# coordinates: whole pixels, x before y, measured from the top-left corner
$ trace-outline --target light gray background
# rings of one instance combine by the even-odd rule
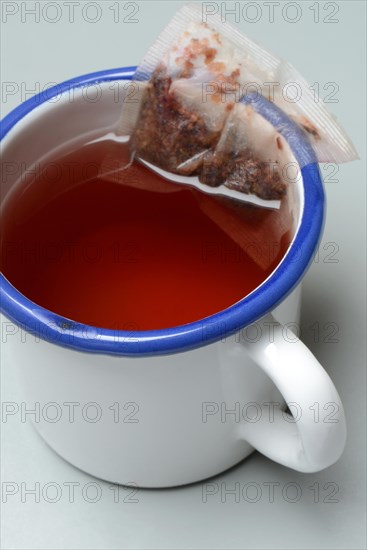
[[[275,22],[269,22],[268,8],[262,4],[262,17],[255,23],[239,22],[243,31],[296,66],[311,83],[319,81],[322,98],[332,89],[322,90],[327,82],[338,84],[337,101],[329,106],[351,135],[362,160],[341,167],[334,178],[336,182],[326,181],[328,215],[318,262],[314,262],[304,282],[302,319],[303,339],[333,378],[345,405],[349,430],[346,452],[337,464],[320,473],[307,475],[294,472],[255,454],[235,468],[211,481],[219,484],[225,482],[229,488],[235,484],[255,483],[263,492],[258,502],[235,501],[230,495],[223,504],[219,494],[202,501],[202,484],[171,490],[139,490],[136,503],[122,502],[128,493],[121,488],[120,502],[116,504],[108,484],[91,478],[62,460],[47,447],[29,424],[14,419],[2,424],[2,481],[22,484],[79,482],[74,503],[70,503],[66,490],[58,503],[52,504],[43,499],[36,504],[31,496],[22,503],[18,493],[2,505],[2,547],[10,549],[148,549],[152,548],[301,549],[361,549],[366,547],[365,530],[365,250],[365,31],[366,4],[362,1],[320,2],[319,23],[315,22],[314,2],[297,2],[303,13],[298,22],[290,23],[282,16],[283,1],[275,9]],[[20,11],[1,24],[2,116],[45,85],[95,70],[136,64],[181,3],[168,1],[139,1],[138,23],[121,22],[131,9],[124,11],[122,1],[120,23],[113,23],[112,0],[97,2],[102,12],[101,19],[94,24],[84,20],[82,11],[85,1],[75,6],[75,23],[68,23],[68,7],[60,0],[61,18],[56,24],[45,21],[55,17],[55,8],[49,6],[39,22],[23,11],[23,23],[20,2],[2,2]],[[7,366],[4,344],[2,371],[2,400],[20,402],[23,397],[18,381]],[[102,493],[102,499],[94,504],[84,501],[81,488],[90,481],[99,482]],[[282,495],[282,489],[291,482],[298,483],[302,493],[298,502],[290,503]],[[328,343],[324,325],[329,322],[338,324],[337,342]],[[270,502],[266,482],[276,482],[274,502]],[[311,326],[320,323],[320,340],[316,341]],[[333,487],[337,488],[333,503],[324,502]],[[335,23],[324,22],[336,5]],[[310,487],[316,483],[320,491],[319,503]],[[290,7],[285,17],[293,18],[295,13]],[[93,18],[96,12],[91,7],[86,17]],[[53,3],[43,1],[40,8]],[[35,2],[25,2],[30,9]]]

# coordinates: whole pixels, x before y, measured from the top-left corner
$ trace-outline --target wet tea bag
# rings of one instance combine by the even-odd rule
[[[139,71],[145,75],[149,72],[143,63],[135,76],[136,97],[134,102],[125,101],[117,134],[131,136],[130,147],[132,156],[146,163],[164,176],[164,171],[176,175],[175,182],[182,183],[196,182],[195,187],[208,192],[212,188],[219,188],[219,195],[228,191],[228,195],[243,201],[246,193],[246,202],[270,208],[279,208],[281,198],[285,195],[286,187],[279,179],[279,174],[270,168],[278,162],[277,155],[270,156],[270,148],[265,159],[260,159],[252,146],[248,127],[236,123],[235,127],[243,131],[242,140],[243,150],[237,151],[235,156],[229,145],[231,140],[227,135],[234,125],[237,114],[241,111],[236,103],[236,82],[241,66],[241,53],[238,49],[232,59],[233,46],[209,26],[191,22],[173,47],[166,52],[166,63],[161,62],[154,68],[148,82],[140,80]],[[277,130],[268,124],[266,140],[276,143]],[[245,150],[247,154],[245,169],[232,170],[235,161],[238,169],[245,160]],[[254,177],[262,179],[266,184],[255,185]],[[261,132],[261,124],[254,129]],[[217,90],[218,82],[222,87]]]
[[[115,131],[119,136],[128,136],[131,157],[144,161],[151,167],[176,175],[178,182],[186,184],[188,176],[199,182],[199,190],[213,193],[209,188],[232,189],[232,197],[261,206],[279,208],[282,197],[286,194],[287,184],[282,175],[284,166],[295,159],[281,135],[281,128],[260,121],[261,113],[251,117],[251,109],[256,112],[257,100],[272,102],[277,105],[298,124],[299,128],[308,136],[318,161],[343,162],[357,158],[353,146],[340,126],[311,91],[301,76],[288,64],[280,60],[241,34],[235,27],[212,14],[204,23],[202,9],[199,4],[189,4],[180,9],[149,50],[136,71],[132,82],[134,89],[124,101],[121,118]],[[242,101],[251,95],[256,96],[247,108],[243,108]],[[295,86],[297,94],[296,101],[290,92]],[[232,142],[236,149],[229,147]]]
[[[208,16],[204,22],[201,4],[190,4],[181,8],[148,51],[135,73],[130,93],[124,98],[121,117],[113,131],[118,138],[128,142],[128,155],[107,159],[101,168],[102,177],[115,181],[123,181],[123,170],[135,160],[139,160],[162,175],[168,173],[176,178],[178,190],[195,180],[195,187],[206,194],[229,194],[234,201],[269,209],[276,209],[285,215],[284,203],[292,207],[288,192],[296,179],[287,180],[287,167],[295,164],[299,170],[312,158],[315,162],[345,162],[358,158],[353,145],[339,124],[292,66],[282,61],[241,34],[238,29],[215,15]],[[248,226],[244,235],[242,218],[237,215],[240,210],[227,199],[214,198],[199,202],[207,215],[242,246],[263,241],[262,228]],[[291,146],[301,134],[304,151]],[[284,234],[286,224],[279,222],[279,238]],[[176,188],[171,177],[165,191]],[[294,83],[297,94],[296,100],[291,96]],[[256,262],[263,263],[250,252]]]

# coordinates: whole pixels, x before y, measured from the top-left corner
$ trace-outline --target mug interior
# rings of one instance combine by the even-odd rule
[[[166,352],[179,351],[183,348],[196,347],[203,344],[202,332],[204,325],[221,325],[220,333],[214,328],[211,338],[213,342],[225,332],[231,333],[256,320],[274,307],[290,292],[306,269],[320,235],[323,216],[323,196],[321,180],[318,171],[310,165],[304,167],[294,183],[287,186],[292,218],[291,242],[285,255],[274,271],[254,291],[232,306],[201,321],[163,330],[137,332],[132,336],[124,331],[112,331],[90,327],[62,317],[34,304],[14,288],[2,275],[1,287],[3,312],[18,324],[23,323],[29,329],[40,318],[49,325],[53,324],[59,334],[62,326],[62,337],[71,330],[73,338],[59,339],[61,344],[77,348],[81,345],[84,350],[126,354],[162,352],[162,342]],[[1,143],[2,164],[5,175],[1,191],[1,212],[3,212],[22,173],[31,169],[36,162],[41,163],[47,151],[57,152],[71,145],[75,148],[82,145],[88,140],[95,139],[104,135],[113,128],[120,115],[122,102],[128,88],[129,71],[122,71],[118,79],[113,71],[104,71],[98,80],[81,77],[63,88],[50,90],[23,104],[23,112],[15,111],[5,119],[8,124],[13,122]],[[310,197],[319,211],[314,212],[314,229],[307,235],[302,229],[303,222],[309,225],[310,219],[305,220],[305,178],[313,183],[313,188],[307,189],[310,195],[313,189],[318,197]],[[295,251],[297,237],[301,248],[301,257],[295,266],[290,257]],[[84,346],[91,338],[84,335],[91,332],[98,336],[91,350]],[[304,240],[308,235],[310,243],[304,247]]]

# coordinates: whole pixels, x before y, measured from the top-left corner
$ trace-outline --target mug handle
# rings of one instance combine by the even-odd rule
[[[240,438],[245,440],[257,450],[276,462],[301,472],[317,472],[336,462],[344,450],[346,439],[346,426],[343,406],[335,386],[321,365],[307,347],[297,338],[292,342],[284,340],[285,328],[269,314],[259,322],[269,330],[262,330],[260,339],[255,342],[248,341],[243,343],[252,360],[268,375],[280,391],[294,417],[277,408],[269,408],[270,403],[262,404],[259,421],[248,422],[240,425]]]

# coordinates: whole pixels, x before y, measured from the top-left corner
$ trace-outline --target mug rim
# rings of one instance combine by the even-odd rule
[[[287,135],[292,134],[292,139],[289,145],[297,159],[297,150],[302,151],[302,172],[303,203],[299,216],[299,224],[292,242],[282,260],[266,280],[248,295],[228,308],[203,319],[187,324],[169,328],[145,331],[128,331],[99,328],[74,321],[50,311],[34,303],[22,294],[0,272],[0,311],[8,318],[23,329],[51,343],[85,352],[102,353],[111,355],[136,356],[169,354],[191,350],[220,340],[255,322],[272,310],[291,293],[304,275],[311,263],[321,236],[324,222],[325,198],[322,180],[317,161],[306,134],[277,107],[271,103],[267,108],[269,121],[273,117],[287,127]],[[22,103],[14,109],[1,121],[0,142],[12,129],[21,120],[32,111],[54,97],[76,88],[119,80],[131,80],[137,67],[132,66],[106,70],[85,74],[63,82],[36,95]]]

